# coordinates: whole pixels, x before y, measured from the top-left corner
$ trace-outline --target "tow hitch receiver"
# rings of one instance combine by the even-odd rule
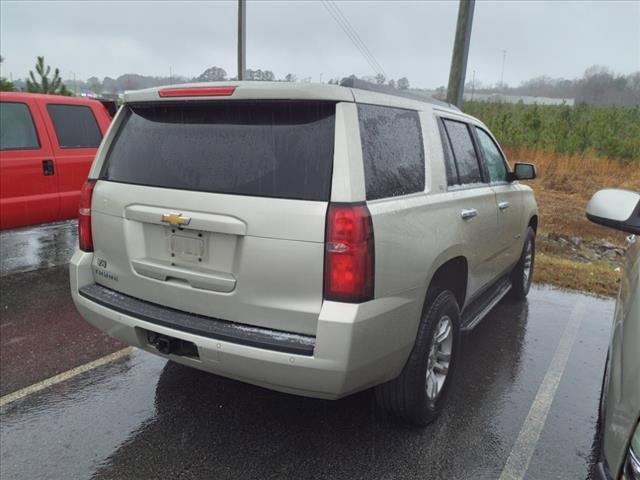
[[[154,332],[147,331],[147,340],[150,345],[157,349],[159,353],[166,355],[172,354],[173,355],[189,357],[197,359],[199,358],[198,350],[194,343],[176,338]]]

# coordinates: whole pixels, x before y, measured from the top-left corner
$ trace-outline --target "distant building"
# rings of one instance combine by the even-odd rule
[[[575,99],[571,98],[564,99],[560,98],[541,97],[520,95],[506,95],[495,93],[488,94],[486,93],[474,93],[472,96],[471,92],[465,92],[463,97],[465,101],[473,100],[476,101],[496,102],[515,103],[521,103],[530,105],[534,104],[545,105],[560,105],[564,104],[570,106],[575,106]]]

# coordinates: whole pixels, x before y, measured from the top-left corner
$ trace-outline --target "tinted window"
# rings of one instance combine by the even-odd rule
[[[39,149],[40,146],[31,114],[26,104],[9,102],[0,102],[0,150],[23,149]]]
[[[466,124],[461,122],[445,119],[444,122],[451,144],[457,166],[459,177],[459,183],[462,185],[482,182],[481,174],[479,164],[474,147],[470,132]]]
[[[182,104],[128,107],[123,125],[109,153],[104,176],[108,180],[136,184],[188,190],[323,201],[329,200],[333,159],[335,104],[326,102],[217,102],[211,104],[188,105]]]
[[[94,148],[99,146],[102,136],[96,120],[92,111],[88,106],[76,105],[48,105],[47,109],[51,118],[60,148]]]
[[[367,105],[359,105],[358,110],[366,186],[366,195],[368,200],[402,195],[423,191],[425,184],[425,164],[420,122],[417,112],[386,107]]]
[[[447,181],[448,185],[456,185],[460,183],[459,180],[456,166],[448,137],[443,125],[442,120],[438,121],[438,125],[442,143],[444,156],[446,173],[447,177]]]
[[[488,170],[489,176],[491,182],[503,182],[507,181],[507,172],[506,163],[499,149],[491,137],[483,130],[477,127],[476,130],[480,146],[483,152],[486,165]]]

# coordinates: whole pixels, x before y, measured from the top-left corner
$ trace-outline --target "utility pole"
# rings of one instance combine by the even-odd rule
[[[460,0],[456,31],[450,71],[449,81],[447,91],[447,102],[460,107],[462,103],[468,56],[472,25],[475,0]]]
[[[473,102],[474,97],[475,85],[475,70],[473,70],[472,77],[472,84],[471,99]]]
[[[238,50],[237,54],[238,68],[238,80],[245,80],[246,64],[246,0],[238,0],[238,40],[237,44]]]
[[[501,73],[500,86],[500,90],[503,91],[504,89],[504,71],[506,59],[507,50],[502,50],[503,54],[502,65]]]

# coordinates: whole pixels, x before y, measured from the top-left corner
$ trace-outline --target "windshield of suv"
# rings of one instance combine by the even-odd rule
[[[195,105],[177,104],[127,107],[126,116],[108,155],[102,176],[104,180],[149,186],[221,193],[325,201],[329,199],[332,173],[335,104],[327,102],[221,102]]]

